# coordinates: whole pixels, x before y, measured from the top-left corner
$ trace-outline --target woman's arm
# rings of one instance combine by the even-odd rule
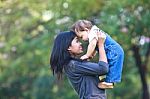
[[[97,33],[98,37],[98,41],[99,53],[100,54],[99,57],[99,61],[102,61],[108,63],[107,60],[106,53],[104,49],[104,44],[106,37],[107,36],[103,33],[99,32]]]
[[[108,64],[106,62],[100,61],[97,63],[85,61],[81,62],[82,61],[73,61],[72,64],[74,68],[74,72],[76,72],[76,74],[89,75],[93,75],[94,76],[99,75],[103,75],[107,73],[108,71]]]
[[[105,51],[104,46],[105,45],[99,42],[98,44],[99,50],[99,55],[100,53],[99,57],[99,61],[102,61],[108,63]]]

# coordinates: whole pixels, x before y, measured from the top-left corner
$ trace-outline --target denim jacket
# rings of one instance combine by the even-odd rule
[[[95,63],[84,61],[71,60],[64,68],[65,73],[70,81],[73,87],[77,93],[79,95],[80,99],[106,99],[106,93],[104,89],[102,89],[98,88],[99,79],[98,76],[106,74],[108,71],[108,64],[104,62],[100,61],[97,63]]]

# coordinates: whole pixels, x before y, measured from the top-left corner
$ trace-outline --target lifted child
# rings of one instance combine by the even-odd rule
[[[109,71],[107,75],[106,76],[105,80],[99,83],[98,86],[100,88],[104,89],[109,88],[113,88],[115,83],[121,82],[121,78],[123,65],[124,56],[124,52],[121,46],[106,33],[98,28],[97,26],[92,24],[90,21],[86,20],[78,20],[71,28],[71,30],[75,32],[77,36],[81,38],[84,41],[89,41],[89,43],[86,54],[81,57],[82,60],[92,58],[95,52],[95,50],[98,50],[97,43],[98,39],[97,32],[99,32],[103,35],[101,36],[105,36],[106,38],[104,45],[108,61],[109,65]]]

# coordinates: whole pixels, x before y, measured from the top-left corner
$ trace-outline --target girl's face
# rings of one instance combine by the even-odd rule
[[[88,32],[90,31],[85,31],[87,30],[83,31],[79,31],[77,34],[77,36],[83,40],[83,41],[87,41],[88,39]]]
[[[80,43],[77,37],[76,37],[72,40],[71,45],[72,46],[69,46],[68,50],[69,50],[71,54],[76,55],[81,54],[83,51],[81,44],[81,41]]]

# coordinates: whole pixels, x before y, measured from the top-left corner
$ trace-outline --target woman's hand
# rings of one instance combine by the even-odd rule
[[[106,37],[106,35],[102,32],[97,32],[98,40],[98,45],[99,47],[103,45],[105,41]]]

